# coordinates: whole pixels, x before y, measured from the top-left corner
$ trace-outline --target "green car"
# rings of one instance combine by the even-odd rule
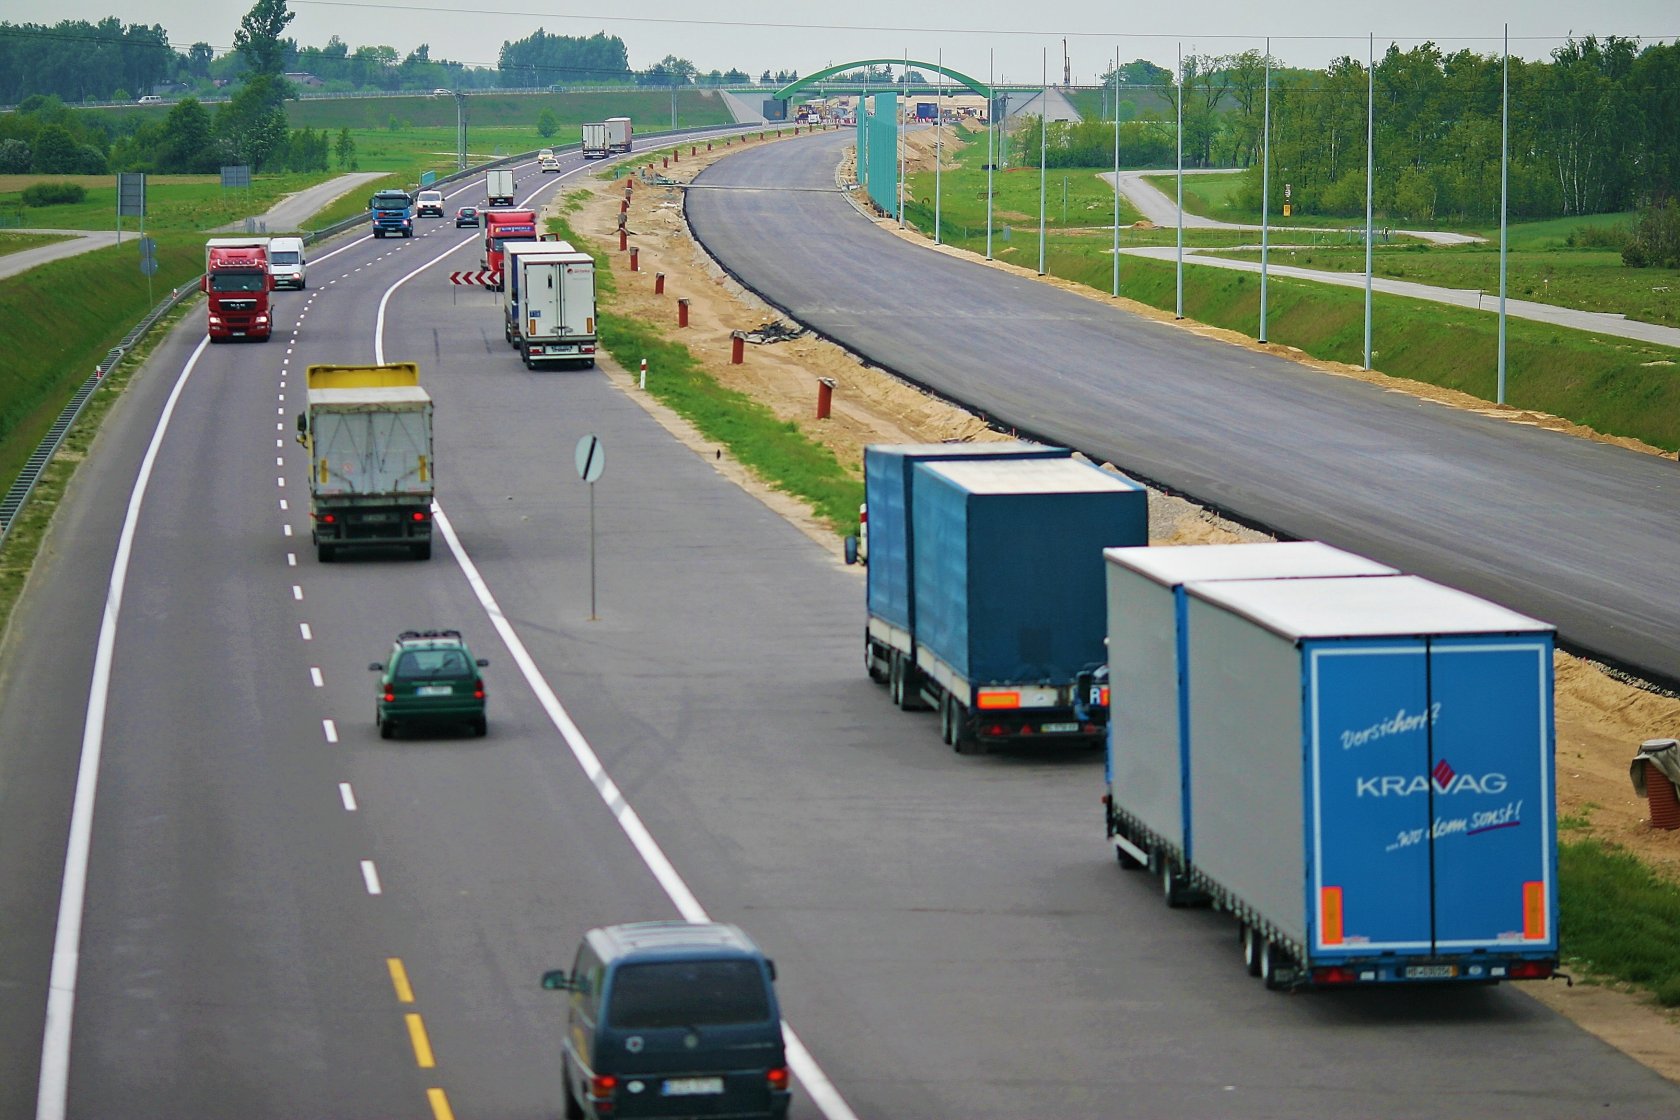
[[[382,738],[392,738],[397,728],[418,724],[465,723],[477,736],[486,734],[486,691],[480,670],[489,661],[474,658],[458,630],[402,631],[394,642],[387,661],[369,664],[369,670],[382,673],[376,704],[376,723]]]

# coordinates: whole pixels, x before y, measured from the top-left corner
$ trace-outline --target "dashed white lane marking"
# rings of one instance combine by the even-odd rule
[[[292,590],[294,601],[301,601],[303,598],[303,592],[301,586],[297,585],[293,585]]]
[[[362,860],[361,868],[367,891],[370,895],[380,895],[382,890],[376,868],[372,860]]]
[[[322,719],[323,732],[327,742],[331,744],[335,744],[339,741],[335,723],[332,719]]]
[[[300,635],[303,640],[312,640],[312,631],[308,623],[300,623]]]
[[[287,562],[289,567],[296,567],[297,563],[297,558],[295,553],[287,553]]]
[[[284,441],[278,437],[276,440],[276,449],[283,449],[284,445]],[[283,465],[283,460],[277,457],[277,465]]]
[[[285,466],[283,457],[276,456],[276,466],[281,467]],[[277,441],[277,445],[278,445],[280,441]]]
[[[288,504],[286,499],[282,498],[279,503],[280,509],[282,511],[288,511]]]
[[[284,476],[278,476],[277,479],[277,486],[283,488],[286,484]]]
[[[277,422],[276,427],[276,431],[284,431],[284,424],[281,422]]]
[[[339,787],[342,802],[346,811],[357,812],[357,804],[350,782],[340,782]]]
[[[320,688],[324,686],[324,680],[321,671],[319,667],[311,666],[309,671],[312,683],[314,687]]]
[[[293,535],[292,526],[287,524],[283,526],[283,535],[289,537]]]

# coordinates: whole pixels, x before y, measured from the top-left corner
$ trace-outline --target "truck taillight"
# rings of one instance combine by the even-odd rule
[[[1547,979],[1553,974],[1554,966],[1552,962],[1546,961],[1518,961],[1511,965],[1507,974],[1510,979],[1524,980],[1529,979]]]
[[[1323,985],[1336,985],[1353,984],[1358,981],[1358,972],[1350,968],[1336,966],[1312,969],[1313,983]]]
[[[607,1074],[598,1074],[591,1077],[589,1085],[590,1096],[597,1101],[610,1100],[619,1082],[615,1075]]]
[[[336,523],[336,515],[329,512],[327,513],[320,513],[316,515],[317,522],[326,524],[332,524]]]
[[[427,520],[428,516],[427,512],[422,510],[412,512],[412,520],[416,522],[424,522]]]
[[[984,710],[1014,709],[1020,706],[1021,699],[1019,691],[989,690],[981,690],[977,697],[977,708]]]
[[[769,1088],[773,1091],[785,1091],[789,1088],[790,1080],[789,1068],[784,1067],[773,1067],[767,1071],[767,1081]]]
[[[1105,685],[1100,688],[1098,702],[1101,706],[1106,707],[1110,705],[1110,691],[1109,687]]]

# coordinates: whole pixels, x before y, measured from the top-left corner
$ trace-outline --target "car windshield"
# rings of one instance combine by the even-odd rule
[[[271,262],[275,265],[295,265],[299,263],[300,253],[293,251],[276,251],[271,254]]]
[[[628,1030],[761,1023],[771,1016],[765,980],[756,960],[729,960],[687,961],[622,965],[615,973],[611,988],[609,1017],[612,1028]]]
[[[458,649],[437,649],[433,650],[408,650],[399,656],[393,676],[398,680],[439,679],[466,678],[472,675],[472,667],[464,652]]]

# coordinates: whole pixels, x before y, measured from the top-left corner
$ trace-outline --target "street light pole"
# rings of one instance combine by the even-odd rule
[[[457,171],[465,171],[467,166],[467,153],[465,115],[466,96],[458,90],[436,88],[432,92],[434,96],[450,96],[454,98],[457,108]]]

